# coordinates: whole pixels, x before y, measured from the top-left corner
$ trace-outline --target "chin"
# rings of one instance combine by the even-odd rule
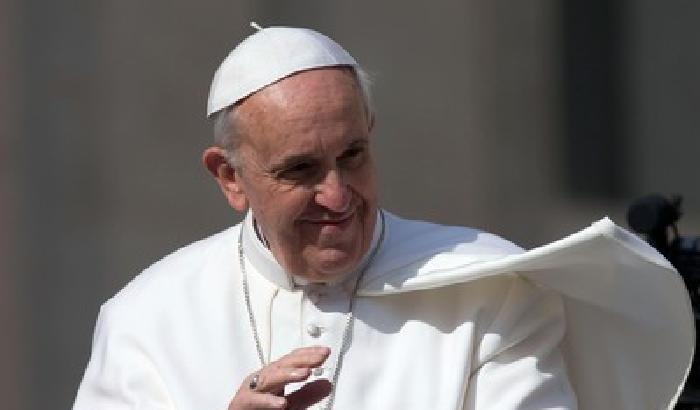
[[[348,251],[337,249],[326,249],[321,251],[315,264],[317,268],[315,270],[318,274],[324,278],[331,278],[344,275],[355,269],[359,263],[361,258],[356,250]]]

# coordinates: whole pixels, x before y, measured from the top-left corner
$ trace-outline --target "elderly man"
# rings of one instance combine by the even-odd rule
[[[618,301],[616,293],[599,298],[600,289],[588,286],[601,277],[577,282],[581,270],[603,270],[608,277],[621,278],[643,264],[663,283],[647,283],[634,295],[644,297],[651,285],[669,295],[682,295],[682,285],[664,262],[634,237],[610,240],[622,231],[604,220],[568,242],[524,254],[512,243],[476,230],[404,220],[379,208],[371,142],[374,119],[366,76],[352,57],[334,41],[312,30],[268,27],[247,38],[224,60],[213,80],[207,113],[214,118],[216,145],[204,151],[203,161],[233,208],[248,215],[240,225],[181,249],[148,268],[101,309],[92,354],[74,409],[275,409],[290,408],[433,409],[658,408],[672,404],[692,351],[692,336],[682,328],[690,319],[682,304],[643,313],[644,321],[672,320],[671,324],[632,325],[621,331],[616,327],[638,321],[629,300]],[[636,339],[652,328],[670,333],[662,340],[655,338],[628,353],[617,344]],[[616,257],[591,258],[591,254],[620,242],[638,251],[619,250],[628,260],[623,268]],[[678,353],[662,363],[642,357],[672,339]],[[604,319],[613,308],[624,320]],[[595,327],[608,334],[593,338],[589,331]],[[591,310],[595,298],[602,311]],[[625,377],[637,382],[631,388]]]

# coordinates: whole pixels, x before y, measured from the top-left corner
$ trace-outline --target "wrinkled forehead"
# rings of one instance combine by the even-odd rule
[[[368,121],[361,92],[353,70],[346,68],[324,68],[304,71],[290,76],[258,91],[235,105],[236,109],[229,115],[234,115],[241,144],[265,151],[271,149],[282,152],[286,151],[285,146],[294,147],[307,145],[317,137],[330,141],[347,137],[365,135],[368,131]]]
[[[357,79],[353,71],[348,68],[333,67],[308,70],[296,73],[264,88],[243,99],[235,105],[239,125],[243,128],[244,124],[252,126],[261,122],[280,123],[287,121],[297,121],[314,119],[318,122],[331,116],[339,120],[344,120],[356,116],[358,112],[364,113],[364,102]]]
[[[224,60],[215,73],[210,90],[207,107],[207,117],[239,102],[256,92],[300,72],[327,67],[357,67],[357,63],[353,57],[337,43],[325,35],[309,29],[285,27],[270,27],[258,31],[241,42]]]

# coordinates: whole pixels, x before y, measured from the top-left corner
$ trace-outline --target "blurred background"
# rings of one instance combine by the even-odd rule
[[[700,1],[571,1],[437,0],[429,2],[385,1],[304,1],[68,0],[62,1],[0,0],[0,394],[3,409],[69,408],[89,357],[91,337],[99,306],[151,262],[180,247],[239,221],[200,164],[200,152],[212,141],[210,125],[204,117],[207,92],[214,70],[232,47],[252,31],[248,24],[306,26],[326,33],[342,44],[374,75],[378,116],[374,137],[384,206],[402,216],[489,229],[529,248],[555,240],[607,215],[624,226],[626,208],[633,199],[648,192],[685,195],[681,233],[700,236],[700,136]]]

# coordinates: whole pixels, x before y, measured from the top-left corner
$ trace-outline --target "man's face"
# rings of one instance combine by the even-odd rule
[[[347,69],[331,68],[306,71],[291,76],[256,93],[241,103],[236,114],[241,124],[241,142],[238,152],[239,163],[235,173],[238,187],[252,209],[256,220],[276,259],[292,274],[313,281],[332,280],[355,268],[370,245],[376,217],[377,199],[374,168],[369,145],[371,122],[367,115],[355,76]]]

